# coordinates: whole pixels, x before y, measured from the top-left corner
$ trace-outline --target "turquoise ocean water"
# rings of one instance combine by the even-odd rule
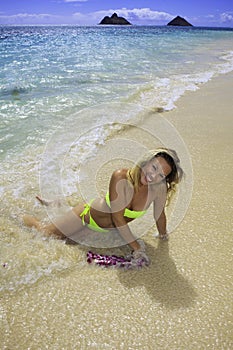
[[[2,270],[4,281],[0,287],[4,290],[11,290],[28,283],[32,283],[42,276],[73,264],[73,253],[58,254],[56,242],[51,249],[40,240],[31,241],[31,233],[20,226],[19,219],[25,211],[30,212],[37,209],[34,198],[39,191],[40,163],[46,143],[60,130],[59,139],[52,144],[57,154],[73,141],[74,134],[78,140],[74,148],[76,155],[75,162],[83,163],[88,153],[94,154],[99,145],[103,144],[113,130],[105,125],[117,122],[128,123],[136,117],[138,112],[137,107],[164,110],[175,108],[176,101],[188,90],[194,90],[214,77],[233,71],[233,30],[196,28],[144,27],[11,27],[0,27],[0,153],[1,167],[0,171],[1,219],[1,264],[8,263],[10,269]],[[127,112],[120,115],[116,112],[115,105],[127,106]],[[48,179],[54,164],[48,162],[44,174]],[[67,175],[68,188],[74,180],[76,163],[71,176]],[[31,245],[40,250],[40,257],[35,257],[31,249]],[[21,258],[25,255],[29,258],[25,267]],[[55,251],[56,258],[50,252]]]
[[[106,121],[110,122],[115,120],[111,113],[111,102],[118,101],[125,103],[141,104],[150,107],[170,109],[174,108],[176,100],[187,90],[195,90],[201,84],[206,82],[214,76],[233,70],[233,52],[232,48],[233,36],[233,30],[216,30],[192,28],[149,27],[0,27],[0,132],[0,149],[2,161],[7,156],[24,150],[26,146],[43,144],[54,131],[58,125],[80,110],[97,104],[108,103],[109,107]],[[88,121],[85,115],[85,121],[92,125],[92,115]],[[80,113],[80,122],[84,122]],[[125,119],[130,119],[126,114]]]

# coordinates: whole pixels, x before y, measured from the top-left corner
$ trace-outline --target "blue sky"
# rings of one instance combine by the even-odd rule
[[[109,0],[0,0],[0,24],[60,24],[91,25],[97,25],[105,15],[111,15],[114,11],[120,16],[127,18],[132,24],[139,25],[165,25],[173,18],[178,15],[185,18],[191,23],[196,26],[206,26],[233,27],[233,0],[227,0],[134,0],[117,1]]]

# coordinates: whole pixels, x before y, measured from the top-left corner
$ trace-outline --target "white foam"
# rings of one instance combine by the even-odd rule
[[[222,55],[220,58],[225,61],[224,63],[220,64],[219,65],[219,73],[223,74],[228,73],[232,71],[233,71],[233,50]]]
[[[34,284],[41,278],[48,276],[52,276],[54,273],[59,272],[66,269],[70,267],[68,262],[61,258],[57,261],[53,261],[46,266],[40,266],[43,264],[36,266],[30,270],[28,270],[25,274],[25,270],[20,273],[15,273],[15,274],[11,272],[11,276],[9,280],[5,279],[5,282],[1,284],[0,289],[0,291],[15,291],[24,286],[26,286]],[[8,263],[6,269],[5,268],[6,271],[13,268],[10,263]],[[19,271],[16,268],[15,272]]]

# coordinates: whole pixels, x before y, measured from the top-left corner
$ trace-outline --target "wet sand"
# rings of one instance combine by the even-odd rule
[[[151,260],[151,267],[140,271],[124,271],[88,266],[85,261],[85,249],[70,246],[60,245],[60,254],[73,254],[77,260],[77,265],[54,275],[46,277],[31,286],[29,284],[19,291],[1,295],[1,325],[0,329],[2,349],[146,349],[194,350],[201,349],[221,350],[233,348],[233,307],[232,303],[233,285],[233,257],[232,253],[233,241],[232,219],[233,215],[232,192],[233,139],[232,134],[233,127],[232,106],[233,74],[228,74],[215,79],[194,92],[188,93],[177,102],[177,109],[163,115],[175,126],[187,145],[193,162],[194,180],[192,200],[186,216],[167,242],[158,241],[149,234],[144,237]],[[153,124],[153,115],[145,122]],[[62,243],[56,242],[56,246]]]

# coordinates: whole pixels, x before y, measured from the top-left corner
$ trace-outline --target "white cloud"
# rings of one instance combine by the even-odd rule
[[[233,15],[229,13],[222,13],[220,16],[220,21],[223,23],[228,22],[232,22],[233,20]]]
[[[32,14],[24,13],[21,13],[17,14],[8,16],[4,15],[0,15],[0,23],[3,24],[42,24],[46,23],[47,24],[54,23],[58,23],[61,19],[61,17],[55,15],[47,14]]]
[[[123,13],[125,16],[134,17],[137,19],[142,20],[140,19],[151,20],[169,20],[173,18],[174,16],[168,13],[164,12],[155,11],[151,10],[148,8],[139,8],[141,9],[136,8],[131,10],[123,9],[119,10],[119,12]]]

